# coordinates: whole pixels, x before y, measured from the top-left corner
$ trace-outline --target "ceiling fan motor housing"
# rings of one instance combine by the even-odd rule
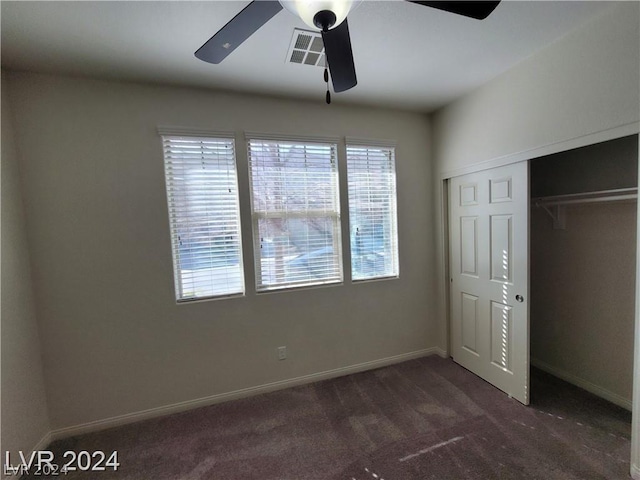
[[[325,32],[335,25],[336,21],[336,15],[332,11],[328,10],[322,10],[315,14],[313,19],[315,26]]]

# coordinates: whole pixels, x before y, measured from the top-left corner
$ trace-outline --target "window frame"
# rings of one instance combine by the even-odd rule
[[[400,275],[399,231],[398,226],[396,150],[396,142],[388,140],[365,140],[353,138],[346,138],[345,145],[345,158],[347,177],[347,187],[349,218],[348,233],[349,231],[351,279],[352,283],[398,279]],[[353,175],[353,168],[350,164],[350,149],[380,150],[389,154],[389,166],[392,173],[392,190],[389,194],[389,210],[390,224],[389,228],[391,236],[389,246],[391,257],[391,273],[387,274],[363,276],[356,276],[354,249],[353,229],[356,228],[354,211],[352,203],[353,201],[351,188]]]
[[[340,285],[344,283],[344,268],[342,242],[342,222],[340,198],[341,188],[339,174],[339,139],[331,137],[309,137],[290,135],[274,135],[246,132],[245,137],[247,149],[248,181],[250,197],[252,230],[252,242],[254,254],[254,276],[256,294],[261,294]],[[286,210],[284,214],[278,211],[256,210],[251,146],[252,142],[261,143],[271,143],[289,145],[329,147],[330,152],[333,200],[333,210],[329,211],[324,209]],[[337,276],[331,279],[320,279],[316,281],[292,281],[270,284],[264,281],[262,269],[261,241],[260,236],[260,220],[277,218],[288,219],[293,218],[304,219],[313,217],[330,218],[332,222],[332,240],[333,256],[337,270]]]
[[[158,133],[161,138],[163,157],[164,176],[172,260],[175,300],[178,305],[182,305],[197,302],[242,297],[246,295],[246,283],[243,253],[238,162],[235,133],[204,130],[167,127],[158,127]],[[228,224],[235,231],[236,239],[232,248],[237,249],[237,269],[239,273],[239,283],[237,288],[232,288],[222,293],[215,293],[200,295],[185,296],[185,281],[183,273],[184,269],[181,265],[180,239],[180,232],[177,223],[180,216],[175,214],[176,190],[171,188],[175,176],[170,171],[171,160],[167,155],[167,149],[170,141],[182,140],[193,142],[194,146],[198,142],[222,142],[231,146],[232,162],[226,164],[233,166],[233,180],[224,186],[233,190],[228,193],[235,193],[234,200],[235,208],[227,208],[221,210],[207,211],[207,214],[217,216],[222,211],[226,214],[234,212],[234,221]],[[182,193],[177,195],[187,195],[188,188],[181,186]],[[213,262],[219,259],[212,255],[208,259]],[[197,261],[197,257],[190,257],[192,261]],[[202,192],[197,188],[194,192]],[[212,279],[211,285],[216,285]]]

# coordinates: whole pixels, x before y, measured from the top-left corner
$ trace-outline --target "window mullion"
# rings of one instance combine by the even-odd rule
[[[340,218],[340,213],[336,211],[316,210],[311,211],[291,211],[281,212],[257,211],[253,213],[253,217],[258,219],[281,218],[297,218],[301,219],[306,218],[317,218],[321,217],[334,218]]]

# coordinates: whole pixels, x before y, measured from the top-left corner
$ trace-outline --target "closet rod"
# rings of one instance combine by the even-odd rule
[[[544,197],[540,197],[533,199],[533,204],[540,207],[591,203],[616,201],[638,199],[637,188],[625,188],[618,189],[598,191],[583,193],[552,196]]]

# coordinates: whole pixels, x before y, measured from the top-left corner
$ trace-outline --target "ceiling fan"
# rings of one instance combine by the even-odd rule
[[[335,92],[342,92],[354,87],[357,81],[347,19],[347,14],[358,0],[254,0],[233,18],[195,52],[196,57],[206,62],[218,64],[276,14],[284,8],[298,16],[311,28],[320,29],[325,50],[327,63]],[[420,1],[406,0],[410,2],[481,20],[489,16],[501,1]],[[325,68],[325,81],[329,81]],[[329,93],[326,99],[329,103]]]

